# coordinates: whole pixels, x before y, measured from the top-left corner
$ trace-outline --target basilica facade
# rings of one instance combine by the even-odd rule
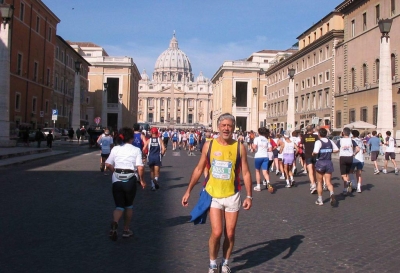
[[[154,126],[165,128],[176,128],[209,127],[211,123],[212,109],[212,89],[211,82],[203,76],[201,71],[195,80],[190,61],[188,57],[178,46],[178,42],[174,34],[167,49],[159,56],[155,64],[154,72],[151,79],[144,69],[139,82],[138,109],[138,122],[147,122]]]

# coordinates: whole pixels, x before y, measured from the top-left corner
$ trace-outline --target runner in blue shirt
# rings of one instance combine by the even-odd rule
[[[379,154],[380,146],[382,145],[381,141],[377,136],[377,131],[373,131],[372,133],[372,137],[369,139],[367,144],[369,147],[369,145],[371,146],[370,151],[371,157],[371,161],[374,162],[375,170],[374,169],[374,174],[379,174],[379,169],[377,163],[377,159]]]

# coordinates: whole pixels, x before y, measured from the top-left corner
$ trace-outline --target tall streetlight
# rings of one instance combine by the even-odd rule
[[[286,130],[294,130],[295,124],[295,110],[294,91],[294,80],[295,70],[294,68],[290,68],[288,69],[289,83],[289,88],[288,101],[287,120],[287,125]]]
[[[107,126],[107,93],[109,86],[108,82],[104,82],[103,85],[104,87],[102,95],[102,110],[101,115],[103,128]]]
[[[75,72],[74,93],[73,103],[72,122],[72,128],[75,130],[79,128],[80,128],[80,108],[81,104],[80,87],[80,77],[81,63],[78,59],[75,63]]]
[[[3,20],[3,28],[0,24],[0,99],[0,146],[7,147],[16,145],[16,141],[11,141],[10,138],[10,111],[9,113],[10,105],[10,50],[9,46],[11,33],[10,28],[10,20],[12,19],[14,7],[12,5],[0,4],[0,10],[1,16]]]
[[[383,134],[387,131],[393,132],[393,110],[392,106],[393,102],[392,93],[391,65],[390,46],[390,39],[389,34],[391,27],[392,23],[392,19],[381,19],[378,23],[380,31],[382,34],[380,44],[379,78],[378,103],[377,128],[378,132]]]

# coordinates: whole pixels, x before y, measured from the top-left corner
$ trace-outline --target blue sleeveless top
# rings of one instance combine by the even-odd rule
[[[333,147],[331,142],[328,138],[328,142],[326,142],[326,143],[321,140],[321,147],[318,154],[318,160],[331,160],[331,156],[333,149]]]
[[[148,150],[148,155],[149,157],[154,156],[159,156],[161,153],[161,149],[158,137],[151,137],[150,140]]]
[[[134,137],[132,143],[132,145],[140,149],[141,151],[142,149],[144,144],[141,138],[142,133],[134,133]]]

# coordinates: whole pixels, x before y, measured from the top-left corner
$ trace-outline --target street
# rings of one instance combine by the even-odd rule
[[[1,178],[0,247],[0,267],[2,273],[15,272],[207,272],[209,261],[208,252],[209,224],[195,226],[188,222],[191,210],[197,201],[200,188],[199,184],[193,189],[189,202],[189,208],[182,207],[181,199],[189,181],[191,173],[199,158],[199,152],[190,157],[183,151],[172,153],[170,144],[161,169],[160,190],[151,192],[148,167],[146,173],[147,189],[139,189],[134,203],[134,215],[131,227],[135,236],[126,240],[119,235],[118,241],[114,242],[107,238],[114,204],[111,189],[111,178],[102,174],[99,169],[100,150],[84,147],[56,147],[55,149],[69,149],[70,153],[0,169]],[[285,181],[272,173],[271,181],[277,190],[273,195],[267,191],[253,192],[253,207],[248,211],[241,210],[236,232],[236,241],[230,264],[232,272],[398,272],[400,264],[400,230],[399,226],[400,210],[400,199],[399,177],[394,175],[392,167],[389,174],[373,175],[372,165],[365,164],[363,192],[344,197],[340,196],[343,187],[340,179],[338,161],[335,159],[333,181],[339,206],[332,208],[328,202],[329,192],[324,192],[324,206],[314,205],[317,196],[309,193],[308,177],[303,174],[295,176],[297,187],[285,188]],[[254,158],[250,154],[248,160],[255,185]],[[246,195],[243,187],[242,197]]]

